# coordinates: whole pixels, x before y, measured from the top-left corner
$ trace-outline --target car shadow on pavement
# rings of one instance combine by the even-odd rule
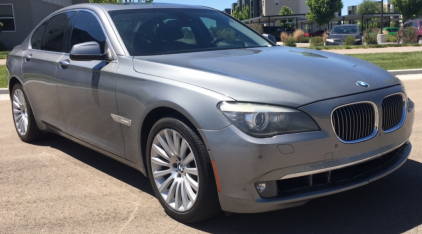
[[[222,214],[210,220],[190,225],[194,228],[211,233],[343,233],[402,233],[412,229],[422,224],[422,164],[413,160],[408,160],[401,168],[386,177],[365,186],[356,189],[325,197],[312,200],[303,206],[261,214],[233,214],[229,216]]]
[[[145,192],[154,197],[154,193],[148,178],[144,176],[141,172],[115,160],[95,151],[62,137],[55,135],[47,140],[40,141],[35,143],[37,145],[48,146],[56,149],[61,151],[78,160],[92,167],[117,179],[127,184]]]
[[[408,160],[401,168],[384,178],[362,187],[341,193],[312,200],[303,206],[271,212],[258,214],[234,214],[227,216],[222,213],[211,219],[187,225],[198,230],[213,233],[353,233],[402,233],[422,225],[422,164],[413,160]],[[38,142],[37,145],[53,147],[92,167],[142,191],[154,196],[149,180],[138,171],[117,161],[64,138],[56,136],[48,140]]]

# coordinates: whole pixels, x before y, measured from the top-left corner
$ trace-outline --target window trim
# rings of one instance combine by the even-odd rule
[[[4,31],[3,29],[2,34],[3,32],[8,33],[18,32],[17,31],[16,22],[15,17],[16,19],[15,15],[13,3],[6,3],[4,4],[0,4],[0,6],[5,5],[11,5],[12,7],[12,11],[13,17],[0,17],[2,19],[13,19],[14,27],[15,30],[13,31]]]

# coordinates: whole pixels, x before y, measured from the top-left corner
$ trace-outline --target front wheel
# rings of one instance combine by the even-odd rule
[[[15,84],[12,90],[12,94],[11,98],[14,124],[17,132],[22,141],[27,142],[31,142],[39,139],[43,137],[44,133],[40,130],[36,124],[34,116],[29,102],[21,84]]]
[[[209,218],[217,213],[220,208],[217,193],[216,183],[211,162],[206,148],[203,142],[193,130],[181,121],[173,118],[163,118],[154,125],[149,135],[147,146],[147,160],[149,177],[156,196],[168,215],[181,222],[188,223],[197,222]]]
[[[422,37],[418,37],[418,44],[422,44]]]

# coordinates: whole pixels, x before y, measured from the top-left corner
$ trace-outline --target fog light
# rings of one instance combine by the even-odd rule
[[[266,184],[264,183],[258,183],[256,187],[259,193],[265,192],[264,191],[266,188]]]
[[[265,182],[256,182],[255,185],[257,191],[261,197],[266,198],[276,197],[278,194],[276,181],[267,181]]]

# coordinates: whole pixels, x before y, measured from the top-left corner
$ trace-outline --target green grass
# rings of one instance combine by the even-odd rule
[[[375,48],[379,48],[398,47],[415,47],[422,46],[422,44],[391,44],[381,45],[375,44],[377,45],[364,45],[346,46],[314,46],[309,47],[309,49],[322,50],[330,50],[349,49],[360,49]]]
[[[0,65],[0,88],[6,88],[7,86],[7,72],[5,66],[6,65]]]
[[[387,70],[415,69],[419,68],[422,69],[422,52],[405,52],[401,53],[387,53],[365,54],[350,54],[349,56],[355,57],[375,64]]]
[[[10,51],[0,51],[0,59],[6,59],[7,57],[7,53],[8,55]]]

